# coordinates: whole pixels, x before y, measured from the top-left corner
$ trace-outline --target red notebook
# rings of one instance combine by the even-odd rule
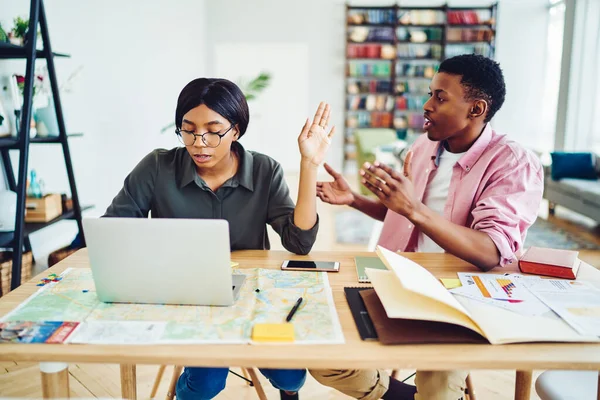
[[[530,247],[519,260],[519,267],[522,272],[532,274],[556,277],[567,279],[575,279],[580,265],[577,251],[535,247]]]

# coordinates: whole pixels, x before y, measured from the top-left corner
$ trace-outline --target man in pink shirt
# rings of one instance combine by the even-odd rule
[[[376,195],[375,200],[352,192],[343,177],[326,164],[326,168],[335,181],[317,183],[317,195],[322,201],[332,204],[349,205],[385,223],[378,244],[393,251],[448,252],[475,265],[485,271],[514,262],[523,245],[527,230],[535,221],[543,193],[543,168],[537,157],[506,137],[493,131],[489,122],[504,102],[506,89],[502,72],[498,64],[492,60],[478,55],[461,55],[443,61],[430,84],[430,98],[424,106],[425,123],[423,127],[427,134],[416,140],[406,157],[403,171],[399,172],[379,163],[365,163],[361,169],[362,183]],[[467,371],[417,371],[416,386],[408,385],[391,378],[384,370],[314,370],[310,373],[320,382],[358,399],[459,400],[463,395]]]

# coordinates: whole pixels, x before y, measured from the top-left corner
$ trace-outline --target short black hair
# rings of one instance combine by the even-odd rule
[[[210,78],[198,78],[188,83],[181,92],[178,98],[175,116],[175,122],[177,130],[181,128],[183,117],[190,110],[203,104],[224,117],[232,124],[237,125],[239,130],[239,137],[243,136],[247,128],[249,121],[249,109],[245,96],[239,87],[234,83],[226,79]]]
[[[499,64],[491,59],[480,55],[470,54],[466,54],[449,58],[443,61],[440,65],[438,71],[450,74],[461,76],[461,84],[465,89],[466,95],[468,100],[482,99],[488,102],[488,111],[483,122],[488,123],[501,107],[505,100],[506,90],[503,74]]]

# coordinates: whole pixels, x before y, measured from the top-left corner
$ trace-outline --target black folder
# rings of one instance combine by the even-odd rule
[[[362,340],[378,340],[378,336],[372,321],[368,313],[362,297],[360,295],[360,291],[365,290],[372,290],[372,287],[345,287],[344,290],[346,298],[348,303],[354,320]]]
[[[372,287],[344,287],[345,294],[356,325],[362,340],[379,340],[383,345],[398,344],[444,343],[489,343],[483,336],[465,327],[447,323],[432,321],[397,319],[388,318],[381,302]]]

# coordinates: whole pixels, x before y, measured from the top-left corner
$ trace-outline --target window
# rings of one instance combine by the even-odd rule
[[[536,149],[544,153],[552,151],[554,148],[558,99],[560,79],[563,44],[564,21],[565,13],[565,5],[563,0],[549,0],[549,13],[547,34],[544,87],[544,91],[542,95],[542,118],[540,126],[542,133],[538,136],[542,142],[538,144]]]

